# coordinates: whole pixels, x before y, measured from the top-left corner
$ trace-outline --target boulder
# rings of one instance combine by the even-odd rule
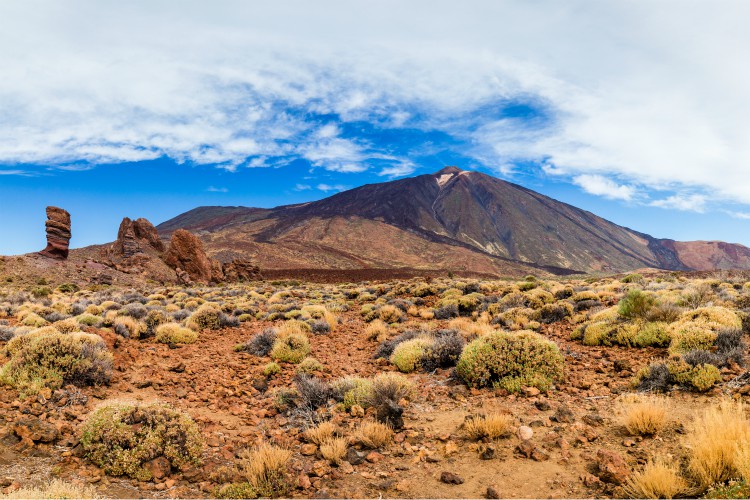
[[[616,452],[604,449],[598,450],[596,459],[597,475],[601,481],[608,483],[612,483],[616,485],[621,485],[626,482],[630,475],[630,468],[622,456]]]
[[[156,229],[151,222],[144,218],[140,218],[136,220],[124,217],[119,227],[117,239],[113,245],[112,249],[115,255],[124,258],[129,258],[137,254],[142,253],[149,247],[159,252],[163,252],[165,248],[163,243],[160,239]]]
[[[44,421],[37,417],[29,416],[24,416],[17,419],[13,425],[13,430],[17,436],[28,439],[35,442],[42,442],[47,443],[55,441],[59,436],[59,432],[57,428],[54,424]]]
[[[250,261],[245,259],[236,259],[234,260],[223,264],[223,269],[224,279],[229,282],[262,280],[262,276],[259,267],[255,265]]]
[[[69,250],[69,243],[71,236],[71,221],[70,214],[65,210],[61,208],[52,206],[47,206],[46,211],[47,219],[45,223],[47,243],[47,247],[38,254],[51,258],[62,260],[67,259]]]

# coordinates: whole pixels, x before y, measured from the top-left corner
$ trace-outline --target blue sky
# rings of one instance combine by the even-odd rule
[[[484,171],[593,212],[615,222],[662,238],[721,240],[750,244],[750,95],[750,69],[743,63],[750,39],[741,21],[750,14],[747,2],[645,2],[544,1],[400,2],[214,2],[151,2],[37,1],[0,3],[0,110],[0,254],[26,253],[44,247],[44,206],[51,204],[67,208],[73,216],[73,247],[113,240],[121,217],[147,217],[156,224],[198,205],[274,206],[320,198],[349,187],[435,171],[447,165]],[[699,38],[692,29],[703,25]]]

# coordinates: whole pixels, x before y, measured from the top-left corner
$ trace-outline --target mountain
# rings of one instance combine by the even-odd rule
[[[703,270],[733,268],[750,269],[750,249],[741,245],[713,242],[680,242],[656,238],[615,224],[593,214],[519,186],[482,173],[447,167],[438,172],[384,183],[366,185],[317,201],[268,209],[241,207],[199,207],[156,226],[163,238],[180,227],[200,234],[210,254],[222,260],[240,257],[255,259],[262,268],[322,268],[341,269],[398,267],[463,270],[494,274],[518,274],[542,270],[558,274],[600,271],[624,271],[646,267],[674,270]]]

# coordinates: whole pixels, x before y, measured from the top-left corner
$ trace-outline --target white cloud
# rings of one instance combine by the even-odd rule
[[[294,190],[297,191],[303,191],[312,189],[312,186],[305,184],[301,184],[299,183],[295,185]]]
[[[727,211],[726,213],[731,216],[738,219],[746,220],[750,220],[750,213],[746,212],[731,211]]]
[[[228,188],[222,187],[218,187],[210,186],[205,190],[209,192],[220,193],[226,193],[229,191]]]
[[[403,161],[398,164],[382,168],[378,175],[381,176],[385,176],[389,178],[394,178],[406,176],[412,174],[416,169],[416,165],[409,161]]]
[[[573,182],[582,188],[588,193],[608,198],[629,201],[633,199],[637,192],[633,186],[618,184],[610,179],[599,175],[583,174],[585,175],[579,175],[573,178]]]
[[[668,209],[674,209],[682,211],[691,211],[701,213],[706,210],[707,197],[700,194],[675,194],[664,199],[652,201],[650,205],[657,207]]]
[[[227,169],[276,165],[273,157],[305,157],[318,167],[343,172],[362,171],[380,157],[399,162],[398,155],[343,136],[337,125],[322,124],[310,115],[338,114],[345,121],[367,120],[386,126],[404,126],[446,132],[470,145],[461,153],[509,175],[516,160],[544,161],[548,169],[573,180],[610,176],[624,183],[599,189],[625,200],[630,186],[696,193],[716,199],[750,204],[750,135],[745,111],[750,105],[750,66],[742,64],[750,47],[750,32],[743,21],[750,16],[750,2],[727,0],[707,2],[635,2],[624,0],[593,3],[584,0],[527,2],[522,0],[472,2],[472,8],[445,0],[360,2],[280,0],[276,2],[139,0],[115,3],[90,0],[71,3],[32,0],[0,3],[0,67],[4,68],[0,86],[0,164],[56,164],[85,161],[95,163],[134,161],[167,156],[176,160],[218,165]],[[549,110],[549,122],[502,116],[481,106],[518,99],[535,102]],[[695,195],[667,197],[659,206],[706,206]]]
[[[341,184],[331,185],[325,183],[321,183],[316,186],[318,190],[326,192],[332,191],[336,191],[338,192],[343,191],[349,189],[349,187]]]

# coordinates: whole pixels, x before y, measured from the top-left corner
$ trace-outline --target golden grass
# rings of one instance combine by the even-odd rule
[[[653,396],[641,398],[633,402],[622,404],[620,411],[622,415],[621,419],[623,424],[631,435],[654,435],[659,433],[663,429],[667,422],[667,403],[666,399],[662,397]]]
[[[746,409],[744,403],[725,400],[716,405],[709,407],[695,419],[686,438],[685,444],[689,450],[689,470],[701,487],[708,487],[716,483],[725,481],[739,475],[748,466],[738,462],[747,452],[746,450],[750,441],[750,423],[745,414]]]
[[[337,427],[330,421],[320,423],[317,427],[308,428],[304,433],[304,438],[309,442],[319,445],[333,437]]]
[[[509,436],[512,432],[514,421],[512,415],[497,413],[480,416],[475,416],[465,421],[463,425],[464,430],[470,439],[477,440],[485,438],[495,439]]]
[[[628,496],[632,498],[651,498],[670,499],[687,494],[689,490],[687,482],[680,476],[679,471],[676,465],[662,457],[657,458],[649,461],[642,470],[633,474],[625,485],[625,490]]]
[[[0,499],[34,499],[91,499],[98,498],[94,489],[89,486],[78,486],[56,479],[45,486],[41,487],[29,487],[20,489],[6,495],[0,494]]]
[[[320,451],[322,456],[332,464],[337,465],[342,462],[347,453],[347,442],[346,438],[340,437],[332,437],[320,444]]]
[[[382,342],[387,339],[388,333],[388,325],[380,319],[375,319],[365,328],[365,332],[367,340],[373,340],[378,342]]]
[[[355,435],[357,440],[363,444],[366,448],[381,448],[390,444],[393,439],[393,431],[390,426],[376,421],[368,420],[364,420],[360,425],[357,430]]]
[[[292,482],[288,476],[287,465],[292,455],[291,451],[267,443],[263,443],[251,450],[247,450],[240,456],[239,467],[242,474],[250,485],[262,496],[283,496],[292,488]]]

